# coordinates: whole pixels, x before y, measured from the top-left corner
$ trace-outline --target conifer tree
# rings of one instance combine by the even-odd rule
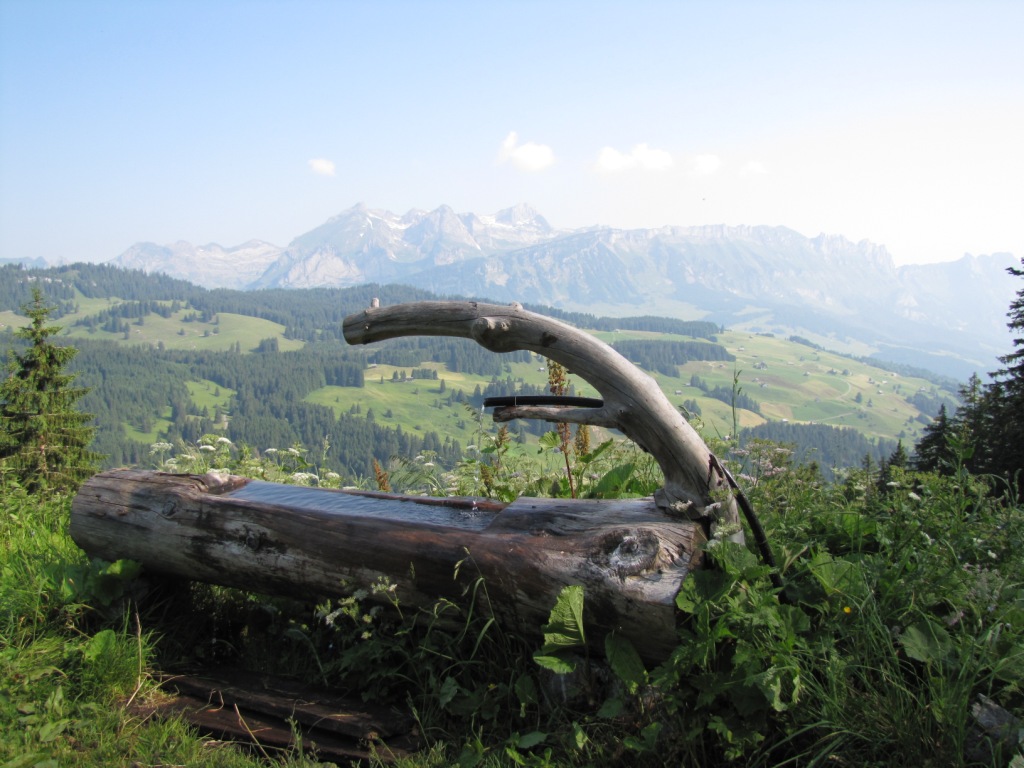
[[[1014,351],[998,359],[1007,367],[993,373],[993,381],[984,386],[976,375],[960,391],[962,405],[943,432],[955,438],[964,466],[972,472],[994,474],[1016,483],[1018,491],[1024,490],[1024,287],[1017,292],[1008,312],[1010,330],[1016,334],[1013,340]],[[921,469],[936,469],[935,462],[929,460],[945,447],[947,457],[953,452],[949,437],[938,438],[939,424],[933,424],[918,444],[916,466]],[[1024,270],[1012,267],[1007,270],[1013,276],[1024,277]]]
[[[46,305],[42,291],[34,286],[32,302],[22,308],[31,323],[15,332],[15,336],[29,343],[23,352],[8,351],[7,376],[0,385],[0,471],[6,477],[12,477],[31,492],[72,490],[95,471],[99,456],[88,450],[95,430],[89,423],[94,416],[77,411],[76,405],[89,389],[72,386],[76,375],[66,373],[65,368],[77,353],[76,348],[54,344],[51,339],[62,328],[45,324],[54,307]]]
[[[1011,479],[1016,479],[1019,489],[1024,483],[1024,286],[1018,292],[1007,313],[1009,318],[1008,327],[1014,335],[1012,341],[1014,351],[998,359],[1006,366],[992,374],[995,380],[988,390],[988,417],[991,470]],[[1007,271],[1015,277],[1024,277],[1024,269],[1010,267]],[[1024,268],[1024,257],[1020,261]]]
[[[912,462],[915,470],[944,473],[952,457],[948,440],[951,428],[945,404],[941,404],[937,417],[926,427],[920,440],[917,444],[914,457]]]

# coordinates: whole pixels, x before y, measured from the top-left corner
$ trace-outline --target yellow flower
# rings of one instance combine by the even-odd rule
[[[843,611],[843,613],[848,615],[852,613],[852,610],[850,606],[844,606]]]

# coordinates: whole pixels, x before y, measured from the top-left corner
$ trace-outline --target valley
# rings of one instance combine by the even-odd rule
[[[485,395],[546,392],[547,372],[544,359],[527,353],[494,355],[466,340],[416,338],[353,349],[340,340],[340,319],[368,304],[368,295],[379,295],[384,305],[432,297],[423,291],[391,286],[269,292],[205,291],[107,267],[65,273],[54,301],[64,308],[61,336],[79,347],[80,384],[92,388],[83,406],[98,417],[97,449],[109,456],[107,465],[153,465],[153,443],[194,444],[204,435],[222,435],[257,452],[295,447],[317,454],[323,468],[356,478],[370,475],[370,463],[430,451],[448,466],[495,429],[488,415],[478,418]],[[922,371],[886,368],[825,350],[806,340],[657,318],[610,319],[546,310],[592,332],[636,360],[709,440],[774,436],[785,426],[786,441],[800,442],[801,430],[817,428],[816,449],[807,457],[827,467],[856,464],[867,452],[884,459],[900,439],[910,449],[942,402],[954,409],[957,383]],[[517,423],[510,426],[519,444],[533,446],[550,425]],[[22,320],[7,305],[0,320],[9,328]],[[828,429],[828,444],[851,443],[846,449],[821,448],[821,429]],[[595,395],[584,382],[571,378],[578,395]],[[87,279],[94,295],[82,293]]]

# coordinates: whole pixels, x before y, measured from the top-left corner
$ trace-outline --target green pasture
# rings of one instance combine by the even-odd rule
[[[24,327],[27,323],[29,319],[10,310],[0,311],[0,332]]]
[[[361,388],[329,386],[314,391],[305,398],[306,402],[327,406],[338,416],[358,408],[358,415],[365,417],[371,409],[375,420],[381,425],[395,427],[421,435],[434,430],[442,439],[447,436],[459,441],[463,446],[475,443],[479,437],[479,427],[465,403],[447,403],[449,395],[461,389],[468,400],[478,385],[482,390],[490,381],[490,377],[449,371],[444,364],[427,361],[416,367],[439,371],[437,380],[408,378],[412,369],[387,365],[377,365],[364,371],[365,386]],[[546,365],[535,357],[533,362],[508,364],[502,377],[509,376],[537,385],[544,385],[547,381]],[[577,387],[577,393],[596,397],[597,391],[576,377],[570,377]],[[488,432],[495,430],[488,412],[483,420],[483,427]],[[392,381],[395,371],[400,376],[403,369],[407,375],[406,381]],[[441,380],[445,382],[446,391],[441,392]],[[602,431],[595,434],[595,440],[604,435]]]
[[[217,407],[226,412],[229,407],[231,397],[235,394],[234,390],[219,385],[212,381],[202,379],[185,383],[194,404],[199,411],[205,408],[212,414]]]
[[[125,423],[124,427],[125,434],[131,441],[152,444],[162,439],[161,435],[166,434],[173,424],[171,417],[171,407],[169,406],[162,410],[160,417],[153,420],[150,432],[142,432],[129,424]]]
[[[117,305],[123,302],[123,299],[112,297],[87,297],[76,289],[76,296],[74,300],[77,311],[71,315],[66,316],[58,320],[58,324],[65,324],[66,318],[71,318],[76,319],[93,315]],[[160,302],[162,305],[171,305],[170,301]]]
[[[185,383],[198,416],[205,408],[211,419],[218,406],[223,414],[221,423],[216,425],[220,429],[226,427],[228,410],[231,397],[235,394],[234,390],[220,386],[210,380],[187,381]],[[124,425],[125,434],[132,441],[152,444],[163,439],[172,425],[170,406],[163,410],[158,418],[154,419],[152,429],[148,432],[143,432],[128,424]]]
[[[185,317],[195,313],[190,309],[184,309],[165,318],[153,313],[143,318],[141,324],[136,321],[129,321],[128,339],[122,332],[112,333],[97,329],[91,331],[84,327],[70,325],[79,315],[66,316],[64,335],[71,338],[85,338],[106,339],[125,344],[145,344],[172,349],[188,349],[210,351],[228,351],[238,343],[244,353],[254,350],[263,339],[277,338],[280,351],[296,350],[304,346],[302,341],[283,338],[284,326],[264,319],[224,312],[218,313],[212,322],[184,321]]]
[[[916,441],[922,432],[918,409],[905,399],[920,390],[933,391],[934,385],[923,379],[905,377],[838,355],[774,337],[742,332],[725,332],[717,338],[736,358],[735,362],[715,361],[693,361],[679,367],[679,375],[650,374],[672,403],[680,406],[692,398],[701,406],[700,425],[710,435],[730,435],[734,428],[734,414],[731,405],[706,396],[699,388],[689,386],[694,373],[712,387],[733,388],[736,374],[740,391],[760,402],[761,414],[737,408],[735,419],[740,428],[752,427],[769,420],[851,427],[870,437]],[[468,397],[477,385],[485,387],[490,377],[451,373],[442,363],[423,362],[419,367],[438,370],[439,381],[419,380],[392,382],[392,374],[404,369],[381,365],[365,370],[365,388],[327,387],[309,394],[307,401],[329,406],[339,415],[358,406],[363,414],[371,407],[378,421],[422,433],[431,430],[464,441],[472,438],[472,432],[460,426],[466,419],[465,408],[444,405],[449,392],[461,388]],[[543,386],[547,380],[545,360],[535,355],[532,362],[506,365],[504,376]],[[621,331],[594,334],[608,342],[629,339],[683,340],[687,337],[647,332]],[[598,396],[596,390],[578,377],[571,377],[579,395]],[[440,393],[440,380],[444,378],[448,391]],[[383,416],[390,408],[391,418]]]
[[[748,428],[769,420],[851,427],[869,436],[914,441],[922,434],[918,410],[905,399],[920,390],[933,391],[935,385],[920,379],[901,377],[835,354],[790,342],[783,338],[736,330],[718,334],[718,341],[737,357],[735,362],[693,361],[679,367],[677,377],[653,372],[652,376],[674,405],[693,398],[700,406],[699,426],[711,435],[730,435],[735,427]],[[326,387],[309,394],[306,401],[331,407],[337,416],[354,409],[364,415],[371,409],[378,422],[422,434],[432,430],[465,443],[473,442],[476,427],[463,405],[447,406],[448,393],[461,388],[468,398],[477,386],[486,387],[490,377],[453,373],[440,363],[424,362],[416,367],[438,370],[439,380],[390,381],[397,368],[381,365],[365,370],[365,388]],[[129,335],[71,326],[76,319],[93,315],[118,303],[118,299],[78,297],[78,312],[61,319],[63,335],[73,338],[106,338],[121,344],[147,344],[166,348],[223,351],[239,346],[243,352],[256,348],[262,339],[277,338],[280,351],[299,349],[303,342],[283,338],[284,326],[263,319],[221,312],[210,323],[183,320],[196,312],[188,307],[166,319],[152,313],[139,323],[129,321]],[[689,385],[694,373],[712,387],[733,388],[735,375],[741,392],[760,402],[761,414],[733,408]],[[193,382],[188,387],[198,410],[227,410],[231,392],[222,389],[218,396],[213,382]],[[506,363],[503,375],[544,387],[547,381],[546,360],[535,355],[530,363]],[[606,331],[593,334],[608,343],[630,339],[686,340],[690,337],[641,331]],[[127,426],[127,434],[133,439],[152,442],[168,424],[156,422],[152,433],[142,434]],[[577,377],[572,377],[578,395],[597,396],[595,389]],[[22,325],[25,319],[11,312],[1,312],[0,325]],[[445,380],[448,392],[440,393],[440,379]]]
[[[933,391],[934,385],[922,379],[901,376],[836,354],[817,350],[779,338],[734,332],[719,334],[719,340],[736,358],[735,362],[715,361],[693,361],[679,367],[679,377],[653,376],[671,401],[680,405],[685,399],[696,399],[702,409],[702,421],[714,432],[727,434],[731,432],[733,415],[729,405],[707,397],[701,390],[690,386],[691,375],[697,375],[711,387],[733,388],[735,382],[741,391],[759,402],[762,415],[740,410],[736,413],[739,426],[754,426],[766,420],[812,423],[852,427],[870,437],[915,440],[921,432],[918,409],[905,399],[920,390]]]
[[[372,409],[374,419],[383,426],[398,427],[422,435],[433,430],[442,437],[449,436],[465,445],[472,443],[478,428],[464,404],[454,403],[447,405],[449,395],[461,389],[468,398],[473,395],[476,386],[485,387],[490,378],[446,371],[444,364],[425,362],[417,367],[438,370],[439,380],[408,378],[409,368],[386,365],[378,365],[364,371],[365,386],[361,388],[329,386],[313,391],[304,399],[308,402],[331,407],[337,417],[358,407],[358,414],[366,418]],[[407,373],[406,381],[392,381],[393,373]],[[441,393],[441,380],[445,381],[446,391]]]

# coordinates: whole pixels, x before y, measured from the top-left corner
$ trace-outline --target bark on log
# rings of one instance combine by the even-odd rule
[[[618,429],[655,457],[665,475],[665,485],[655,496],[658,506],[668,514],[694,519],[709,518],[739,527],[739,512],[726,473],[701,438],[663,394],[656,382],[602,341],[567,324],[525,310],[518,304],[504,306],[470,302],[417,302],[383,308],[373,307],[347,317],[342,325],[345,338],[350,344],[363,344],[408,335],[438,335],[471,338],[493,352],[528,350],[552,359],[592,384],[603,396],[602,407],[509,406],[496,409],[494,419],[501,422],[521,418],[536,418],[554,422],[582,423]]]
[[[607,632],[614,630],[629,638],[647,661],[662,661],[677,643],[674,598],[689,571],[699,564],[706,534],[702,523],[666,517],[650,499],[593,501],[523,498],[509,505],[471,499],[437,499],[279,485],[222,474],[180,475],[134,470],[114,470],[98,474],[83,485],[72,504],[70,535],[90,556],[139,561],[150,571],[262,592],[310,598],[341,596],[386,577],[402,605],[430,607],[441,597],[465,603],[467,589],[480,575],[485,581],[490,604],[483,606],[504,626],[526,633],[539,633],[564,585],[583,584],[588,638],[599,648]]]

